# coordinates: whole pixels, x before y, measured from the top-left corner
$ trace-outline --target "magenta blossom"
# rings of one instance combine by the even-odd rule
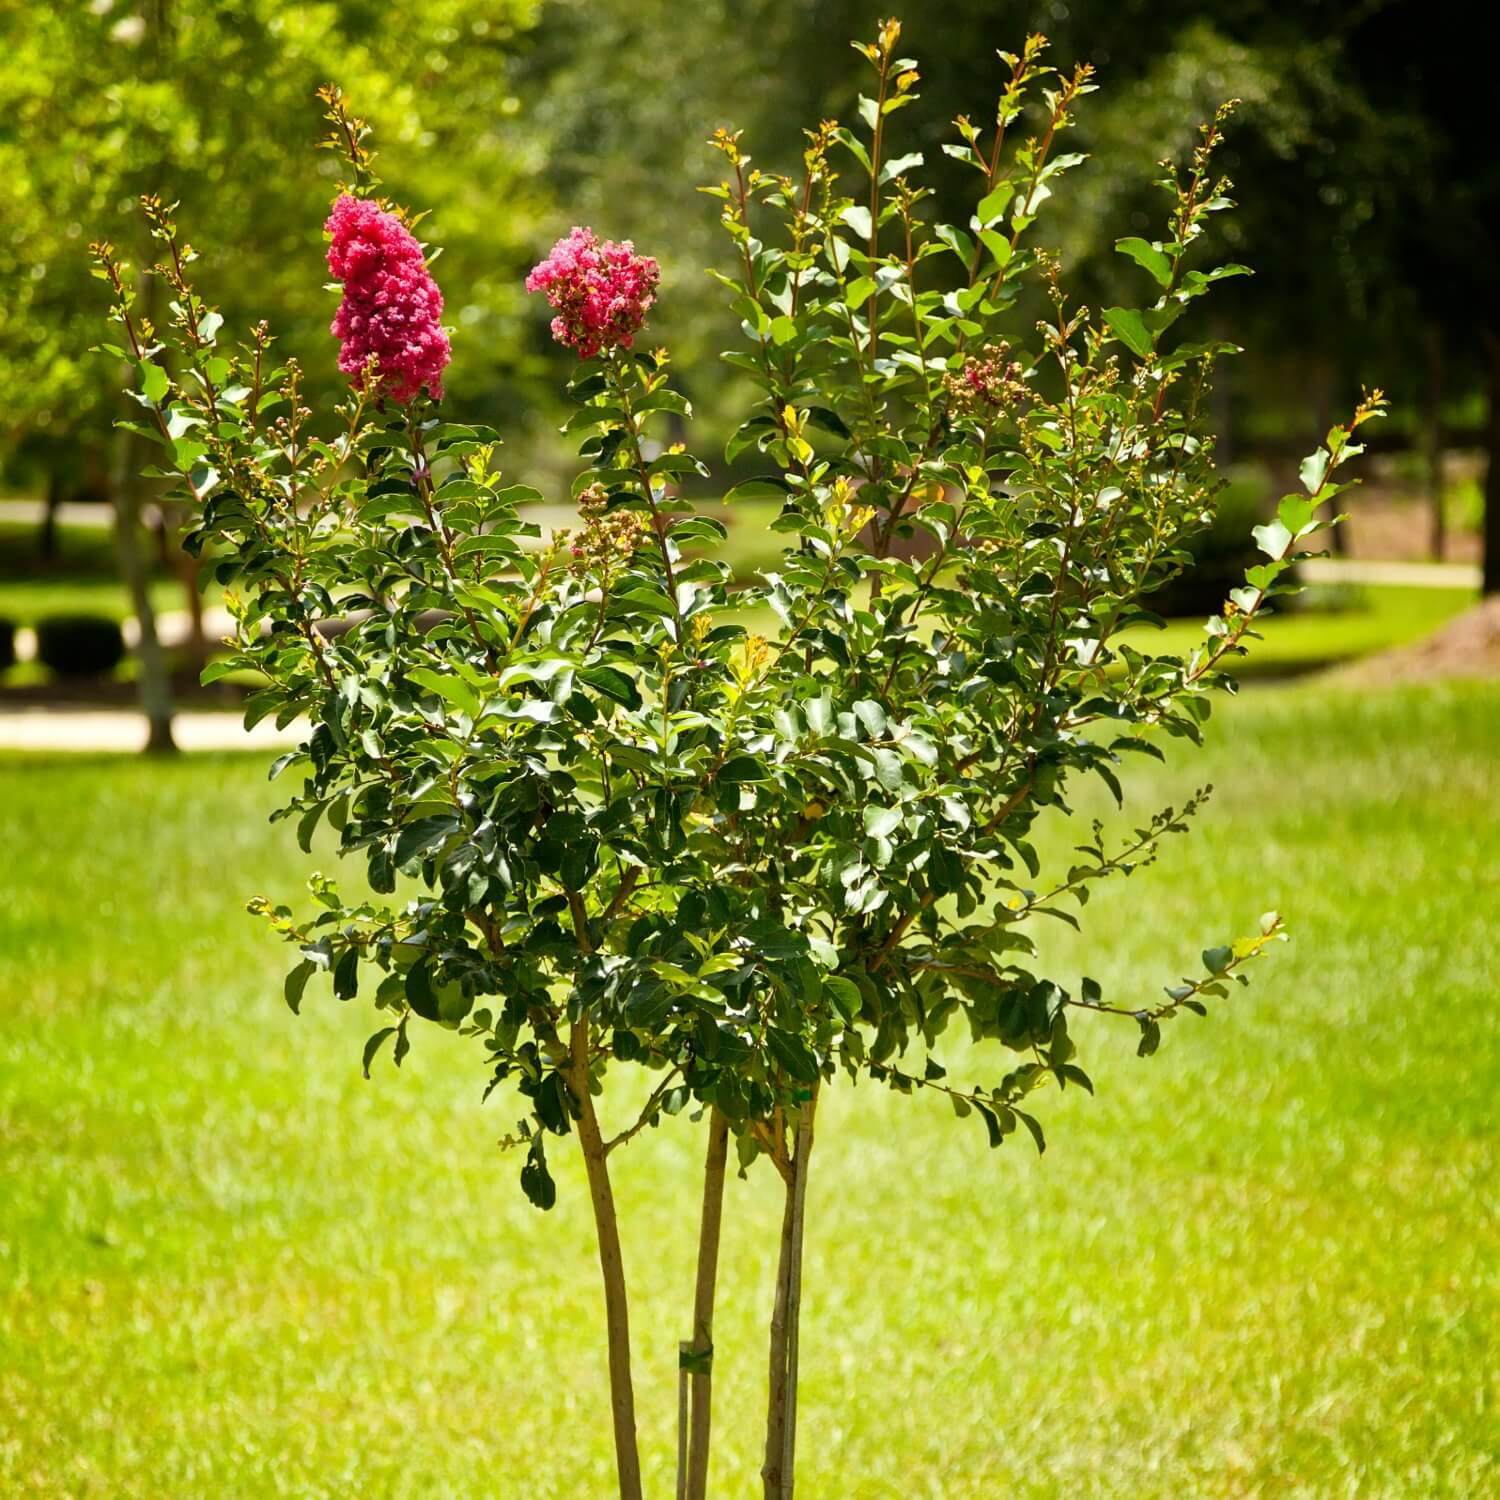
[[[616,347],[629,348],[654,301],[661,274],[656,259],[636,254],[631,241],[601,243],[591,229],[575,227],[569,235],[557,241],[546,259],[533,268],[525,283],[527,292],[543,292],[558,315],[551,323],[553,337],[585,359]]]
[[[410,402],[424,387],[435,400],[442,397],[442,374],[452,355],[449,340],[440,323],[444,299],[426,265],[421,245],[397,216],[372,202],[345,194],[337,199],[325,226],[332,238],[327,257],[331,272],[343,285],[343,297],[330,330],[341,342],[339,370],[357,377],[373,356],[383,394],[400,403]]]

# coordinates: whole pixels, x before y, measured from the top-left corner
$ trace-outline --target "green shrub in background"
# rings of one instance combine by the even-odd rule
[[[40,619],[35,626],[37,660],[60,678],[101,677],[113,672],[125,658],[126,646],[120,624],[109,617],[77,614],[59,614]]]

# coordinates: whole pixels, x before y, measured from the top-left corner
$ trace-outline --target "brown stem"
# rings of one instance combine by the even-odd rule
[[[813,1121],[817,1100],[817,1086],[799,1113],[795,1154],[787,1177],[776,1292],[771,1328],[766,1446],[762,1470],[764,1500],[792,1500],[794,1488],[796,1397],[803,1233],[807,1171],[813,1142]]]
[[[817,1098],[816,1086],[799,1121],[797,1144],[797,1171],[793,1194],[792,1245],[787,1303],[787,1364],[788,1370],[783,1445],[783,1500],[792,1500],[795,1480],[795,1451],[799,1358],[799,1333],[806,1189],[810,1154],[813,1143],[813,1121]]]
[[[712,1330],[727,1159],[728,1120],[716,1107],[710,1115],[706,1156],[692,1338],[688,1348],[692,1358],[685,1500],[705,1500],[710,1446],[713,1343]]]
[[[793,1230],[795,1173],[787,1174],[775,1296],[770,1332],[766,1441],[762,1472],[764,1500],[782,1500],[782,1489],[788,1371],[787,1360],[787,1324]]]
[[[642,1493],[631,1368],[628,1302],[617,1216],[607,1164],[605,1147],[589,1087],[589,1041],[587,1021],[580,1019],[572,1028],[570,1040],[570,1082],[578,1108],[578,1132],[587,1173],[604,1284],[612,1416],[620,1500],[641,1500]]]

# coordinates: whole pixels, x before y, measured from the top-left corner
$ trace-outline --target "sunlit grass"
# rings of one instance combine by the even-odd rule
[[[1500,688],[1432,689],[1353,697],[1299,688],[1257,693],[1219,709],[1211,752],[1144,775],[1139,812],[1209,779],[1220,787],[1193,834],[1091,904],[1087,947],[1057,927],[1046,953],[1063,975],[1094,974],[1114,999],[1147,998],[1270,906],[1286,912],[1295,936],[1209,1019],[1174,1022],[1156,1059],[1137,1061],[1127,1028],[1077,1027],[1099,1095],[1046,1099],[1047,1157],[1013,1142],[997,1153],[937,1101],[836,1087],[823,1114],[811,1188],[799,1492],[810,1497],[1485,1495],[1500,1482],[1494,1438],[1500,1383],[1496,1112],[1500,1035],[1493,980],[1500,891]],[[511,1117],[498,1099],[483,1107],[477,1045],[425,1027],[403,1071],[358,1076],[369,1006],[311,999],[295,1019],[278,998],[282,954],[241,910],[247,894],[295,895],[310,864],[264,816],[274,799],[255,760],[224,758],[155,766],[128,760],[0,761],[7,859],[0,880],[0,976],[8,1010],[0,1086],[0,1494],[604,1497],[611,1473],[596,1264],[582,1176],[566,1150],[554,1152],[561,1202],[550,1217],[529,1208],[514,1183],[519,1161],[494,1150]],[[681,1117],[615,1158],[625,1221],[649,1493],[669,1495],[677,1340],[687,1332],[700,1135]],[[753,1494],[777,1194],[760,1171],[729,1191],[718,1338],[716,1494]],[[949,1049],[959,1077],[990,1077],[1004,1063]]]

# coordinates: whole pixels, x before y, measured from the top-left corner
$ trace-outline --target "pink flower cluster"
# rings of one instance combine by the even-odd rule
[[[443,298],[427,267],[421,246],[400,219],[371,201],[344,194],[337,199],[325,227],[332,237],[327,259],[331,272],[343,285],[343,297],[330,330],[341,342],[339,369],[357,377],[373,355],[384,394],[401,404],[411,401],[424,387],[435,400],[442,397],[442,374],[451,357],[451,344],[440,323]]]
[[[577,227],[554,245],[548,256],[531,271],[526,281],[527,292],[543,292],[557,315],[551,323],[553,337],[585,359],[616,347],[629,348],[654,300],[660,277],[658,261],[635,253],[631,242],[601,242],[591,229]]]

